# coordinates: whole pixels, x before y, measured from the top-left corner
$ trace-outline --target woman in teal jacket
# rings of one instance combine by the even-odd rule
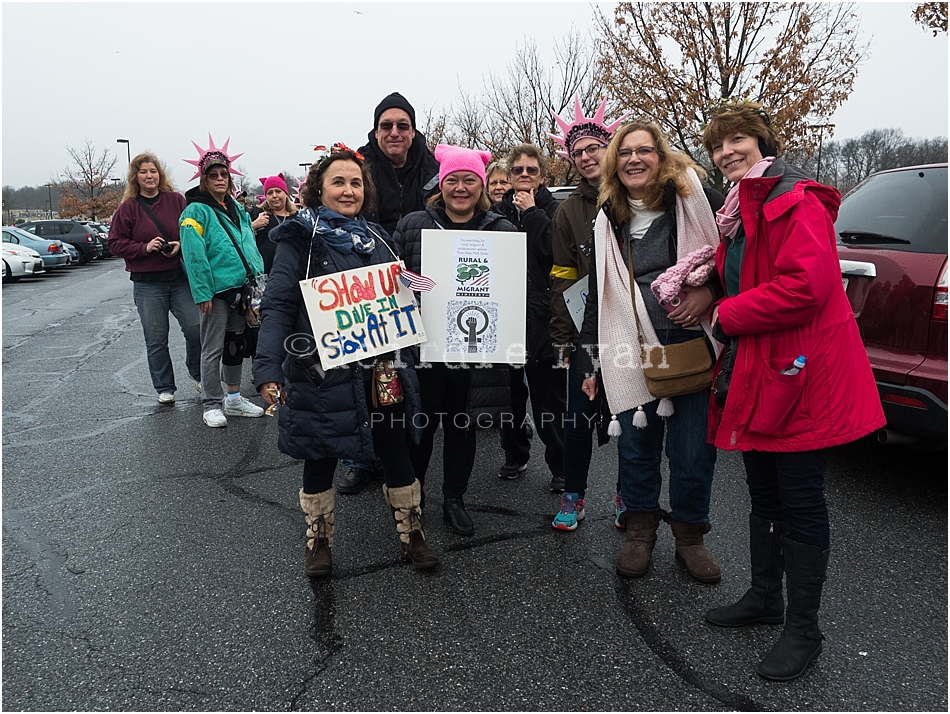
[[[240,303],[240,289],[248,279],[248,270],[254,275],[263,273],[263,260],[257,248],[249,214],[232,199],[234,187],[230,174],[235,173],[225,147],[217,150],[212,141],[210,148],[202,153],[199,160],[190,162],[198,166],[199,186],[186,192],[187,205],[179,221],[182,254],[193,297],[200,313],[201,355],[201,376],[204,422],[210,427],[227,427],[227,416],[261,417],[263,410],[240,395],[243,358],[253,356],[253,349],[246,337],[246,321]],[[221,378],[227,383],[227,397],[222,393]]]

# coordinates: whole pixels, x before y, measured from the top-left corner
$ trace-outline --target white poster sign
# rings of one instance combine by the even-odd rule
[[[578,280],[568,288],[564,290],[562,294],[569,313],[579,334],[581,333],[588,294],[588,288],[589,276],[585,276]]]
[[[418,306],[414,301],[412,292],[399,281],[401,267],[397,261],[310,278],[299,283],[315,338],[322,366],[327,369],[423,342],[426,336]]]
[[[435,281],[436,287],[422,296],[422,304],[428,327],[427,341],[422,345],[423,361],[455,363],[496,363],[523,364],[525,360],[526,294],[526,238],[524,233],[439,230],[422,230],[422,273]]]

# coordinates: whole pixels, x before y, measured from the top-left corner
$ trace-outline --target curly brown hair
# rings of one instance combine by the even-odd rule
[[[706,177],[706,171],[692,160],[688,155],[672,149],[659,126],[655,123],[635,120],[622,125],[614,134],[607,148],[601,166],[601,181],[598,203],[599,207],[609,201],[615,219],[621,224],[626,223],[631,219],[631,212],[627,201],[628,193],[627,189],[620,180],[618,173],[618,152],[623,141],[630,134],[637,131],[643,131],[651,135],[660,162],[657,177],[647,185],[643,201],[649,210],[658,210],[662,208],[665,188],[669,181],[673,181],[678,195],[682,197],[690,196],[691,188],[685,174],[687,169],[692,168],[702,182]]]
[[[310,208],[315,208],[322,205],[321,193],[324,177],[328,169],[334,162],[343,160],[355,162],[360,167],[363,184],[363,202],[360,213],[372,212],[376,204],[376,190],[371,175],[369,166],[354,152],[350,150],[342,150],[330,154],[321,161],[312,165],[308,173],[306,181],[300,192],[300,199],[304,206]]]

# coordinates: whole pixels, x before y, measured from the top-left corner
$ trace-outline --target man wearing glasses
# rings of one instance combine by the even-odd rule
[[[525,472],[530,452],[530,443],[525,426],[527,399],[530,392],[535,429],[545,446],[545,460],[552,474],[550,491],[563,492],[563,423],[565,408],[565,381],[563,373],[555,368],[555,357],[549,330],[551,296],[550,289],[552,264],[551,220],[557,208],[557,202],[544,184],[546,173],[546,159],[536,145],[522,144],[513,148],[508,158],[511,187],[491,210],[504,216],[527,236],[527,360],[524,368],[511,367],[510,382],[513,423],[503,422],[501,429],[501,445],[505,452],[505,462],[497,473],[501,479],[515,479]]]
[[[554,344],[559,363],[568,369],[567,412],[563,435],[565,487],[561,506],[552,523],[553,528],[564,531],[574,531],[585,515],[584,501],[592,452],[591,436],[598,421],[603,391],[599,400],[592,401],[581,391],[584,376],[572,358],[579,346],[579,332],[565,302],[564,292],[580,280],[586,280],[590,267],[589,258],[593,224],[597,214],[597,199],[605,150],[613,134],[627,115],[608,125],[604,119],[607,99],[603,100],[593,117],[586,117],[576,96],[574,122],[569,122],[554,114],[562,135],[548,135],[565,150],[557,153],[572,162],[580,177],[579,185],[560,206],[552,222],[552,246],[553,254],[550,334]],[[606,428],[598,429],[598,444],[607,443]],[[618,516],[625,509],[618,494],[615,505]]]
[[[368,161],[377,193],[377,204],[373,215],[366,215],[367,219],[378,222],[392,235],[398,220],[409,213],[425,209],[425,198],[437,189],[439,165],[434,156],[428,149],[424,135],[416,131],[414,107],[399,93],[394,92],[383,99],[374,111],[374,130],[369,133],[367,144],[358,150]]]

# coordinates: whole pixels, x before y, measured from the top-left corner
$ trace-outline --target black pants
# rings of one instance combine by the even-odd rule
[[[556,368],[553,359],[538,361],[529,360],[523,368],[509,366],[509,378],[511,395],[512,421],[503,420],[501,430],[501,446],[505,453],[506,462],[527,464],[530,453],[530,443],[524,426],[527,410],[527,401],[530,393],[535,430],[545,446],[544,458],[553,476],[563,476],[563,440],[566,406],[566,370]]]
[[[415,481],[415,476],[409,450],[411,440],[408,430],[409,423],[405,410],[405,402],[390,406],[372,407],[371,391],[373,383],[371,378],[365,380],[365,399],[370,412],[374,450],[382,460],[385,483],[390,488],[409,486]],[[303,489],[305,493],[319,493],[331,489],[337,462],[337,458],[326,458],[317,460],[304,460]]]
[[[441,422],[444,432],[442,461],[444,478],[442,489],[444,497],[457,498],[465,494],[474,465],[476,446],[475,426],[471,421],[467,410],[469,398],[471,367],[433,363],[417,369],[420,386],[422,412],[417,421],[422,427],[422,434],[419,446],[410,443],[410,456],[416,477],[423,485],[432,454],[434,435]]]
[[[788,522],[790,539],[803,544],[815,546],[823,550],[828,550],[830,541],[829,517],[824,494],[824,476],[827,464],[824,450],[801,452],[771,452],[749,451],[742,454],[747,474],[747,483],[752,503],[752,514],[762,519]]]

